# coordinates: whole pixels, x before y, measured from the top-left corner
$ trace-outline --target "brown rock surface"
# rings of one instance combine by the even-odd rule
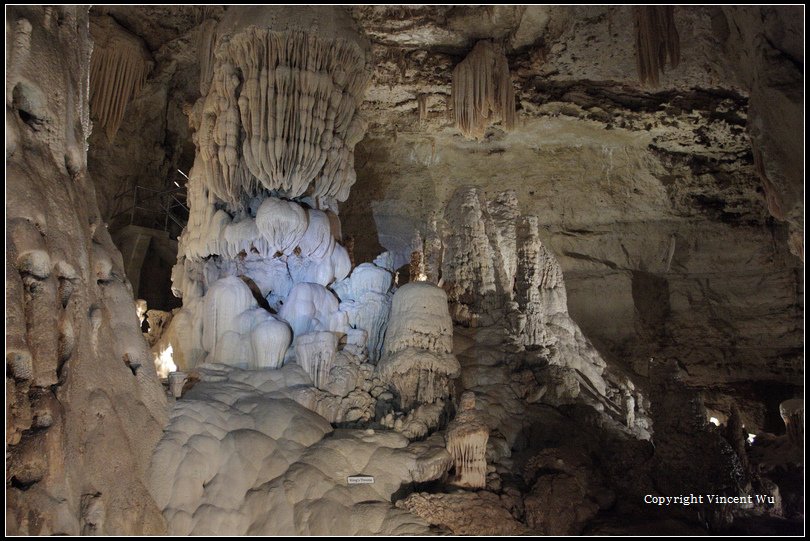
[[[91,44],[86,7],[11,7],[7,12],[10,49],[7,58],[6,174],[7,196],[7,378],[7,534],[158,534],[165,530],[164,520],[145,488],[144,477],[152,451],[167,420],[165,398],[138,324],[132,294],[118,253],[99,214],[93,185],[86,168],[86,141],[91,127],[88,115],[88,79]]]

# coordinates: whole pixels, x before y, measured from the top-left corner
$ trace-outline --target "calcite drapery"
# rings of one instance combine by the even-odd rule
[[[333,365],[337,351],[338,343],[337,337],[334,333],[326,331],[319,331],[305,334],[296,338],[295,345],[296,360],[300,366],[306,370],[316,387],[324,389],[328,382],[329,374]]]
[[[129,101],[139,94],[154,64],[142,40],[121,27],[109,16],[90,18],[91,33],[94,41],[90,72],[91,94],[90,108],[92,116],[104,129],[109,139],[113,139],[119,128]]]
[[[680,60],[680,40],[674,19],[674,6],[637,6],[633,8],[636,27],[636,42],[637,66],[641,82],[654,86],[658,85],[660,73],[664,71],[668,58],[671,67],[676,67]]]
[[[515,97],[506,56],[489,41],[483,40],[478,42],[466,58],[456,66],[453,72],[452,99],[456,126],[465,137],[479,139],[483,138],[487,127],[499,119],[505,130],[513,129],[516,120]]]
[[[212,69],[204,63],[204,78],[211,74],[210,88],[203,102],[198,144],[207,187],[221,200],[236,205],[261,189],[276,190],[281,197],[294,198],[306,195],[332,200],[345,200],[354,181],[353,150],[365,132],[365,123],[357,113],[369,76],[365,61],[365,53],[355,37],[342,31],[330,36],[314,33],[311,29],[288,23],[282,32],[274,25],[262,26],[254,20],[240,20],[239,14],[222,21],[216,30],[207,29],[202,43],[215,57]],[[245,139],[240,145],[240,129]]]
[[[458,416],[448,426],[446,436],[448,450],[453,458],[455,467],[455,476],[453,483],[459,486],[470,488],[482,488],[486,486],[486,449],[489,436],[489,429],[475,409],[476,405],[475,393],[468,391],[461,396]]]

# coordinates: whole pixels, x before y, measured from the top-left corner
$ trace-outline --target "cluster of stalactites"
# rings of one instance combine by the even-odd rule
[[[284,198],[309,197],[345,201],[355,180],[353,150],[365,133],[366,125],[358,113],[369,78],[363,51],[357,44],[343,39],[325,40],[315,35],[302,32],[275,32],[253,26],[227,39],[204,33],[208,41],[217,41],[216,45],[207,44],[206,48],[215,47],[214,68],[203,67],[212,72],[210,89],[204,103],[199,136],[199,147],[208,187],[219,199],[233,204],[263,188],[275,191]]]
[[[641,83],[656,86],[659,82],[659,74],[663,72],[668,58],[671,67],[675,67],[679,64],[680,56],[680,42],[674,19],[674,6],[637,6],[633,8],[637,29],[636,41],[637,53],[637,65]]]
[[[119,27],[110,17],[91,18],[91,32],[94,42],[91,63],[90,81],[91,85],[91,112],[93,119],[97,121],[111,140],[120,128],[128,103],[141,91],[153,64],[142,40]]]
[[[502,50],[498,50],[490,41],[479,41],[467,57],[455,67],[453,72],[452,91],[452,100],[456,126],[466,138],[482,139],[487,127],[500,120],[503,128],[509,130],[514,127],[516,119],[514,90],[509,72],[508,61]]]

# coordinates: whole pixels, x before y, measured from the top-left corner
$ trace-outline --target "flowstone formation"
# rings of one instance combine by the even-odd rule
[[[337,8],[235,8],[218,23],[203,23],[200,43],[202,96],[192,110],[190,122],[196,133],[197,154],[189,178],[190,219],[179,241],[178,262],[173,272],[173,290],[184,302],[153,349],[159,366],[166,372],[165,352],[186,378],[169,429],[153,459],[151,488],[173,534],[386,534],[427,532],[426,523],[390,505],[391,497],[403,484],[441,479],[453,463],[439,434],[409,445],[409,437],[424,437],[446,419],[451,393],[449,379],[458,375],[458,363],[452,355],[452,328],[445,292],[432,284],[408,285],[394,293],[394,269],[386,255],[352,269],[351,256],[342,238],[336,203],[345,200],[354,181],[352,150],[364,133],[364,123],[357,111],[368,76],[364,47],[345,11]],[[413,418],[401,434],[365,428],[392,411]],[[347,485],[349,476],[371,477],[371,485]],[[332,433],[332,425],[355,428]]]
[[[190,118],[198,151],[189,178],[190,219],[179,241],[178,263],[173,272],[173,291],[183,299],[183,308],[175,317],[160,348],[173,347],[175,365],[184,370],[209,362],[252,368],[278,368],[293,357],[309,372],[317,388],[325,388],[333,369],[362,366],[369,337],[372,351],[377,351],[381,323],[366,310],[357,323],[357,310],[342,310],[333,289],[351,273],[350,256],[341,241],[340,222],[335,212],[337,202],[345,199],[354,180],[353,149],[364,133],[364,122],[357,112],[369,76],[364,45],[354,33],[351,20],[340,10],[274,10],[248,8],[231,10],[219,23],[208,21],[200,29],[201,90],[204,94],[194,107]],[[344,287],[347,302],[364,287],[360,275]],[[391,279],[369,286],[385,300]],[[339,337],[349,337],[339,347]]]
[[[439,478],[452,463],[439,436],[411,446],[403,435],[388,431],[333,429],[325,419],[301,404],[297,391],[309,379],[301,368],[291,364],[279,370],[247,371],[224,366],[208,366],[198,372],[199,381],[176,405],[165,437],[160,443],[152,461],[152,491],[167,520],[170,535],[204,535],[209,534],[250,535],[272,534],[307,535],[355,534],[360,535],[409,535],[429,533],[427,524],[415,516],[393,507],[389,501],[403,483],[425,482]],[[347,484],[348,475],[374,478],[372,484]]]

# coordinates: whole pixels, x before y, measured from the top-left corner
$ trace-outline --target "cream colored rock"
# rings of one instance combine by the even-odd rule
[[[391,303],[391,297],[389,291],[392,285],[392,276],[390,272],[371,263],[364,263],[359,265],[354,269],[349,277],[335,283],[332,288],[340,299],[340,310],[347,314],[349,324],[352,328],[365,331],[367,339],[368,356],[372,363],[376,363],[380,357],[388,322]]]
[[[391,505],[390,499],[403,483],[424,482],[440,477],[449,466],[449,457],[437,438],[409,446],[404,436],[386,431],[362,430],[333,430],[325,419],[284,397],[308,379],[298,366],[291,365],[275,371],[243,371],[224,366],[200,370],[201,380],[174,407],[171,423],[151,462],[151,492],[163,511],[172,534],[332,534],[416,534],[428,531],[424,521]],[[348,485],[349,475],[373,476],[374,484]]]
[[[455,418],[448,426],[446,436],[448,450],[453,458],[456,472],[453,483],[459,486],[467,488],[482,488],[486,486],[487,464],[486,460],[487,442],[489,435],[489,428],[476,412],[476,400],[474,392],[466,391],[460,398],[459,412]]]
[[[271,254],[277,252],[290,255],[299,244],[308,227],[308,218],[306,210],[296,203],[269,197],[263,201],[256,213],[256,223],[259,230],[269,244]]]
[[[279,368],[282,364],[288,347],[292,340],[292,333],[289,325],[272,317],[268,316],[265,320],[257,324],[251,331],[250,336],[253,353],[253,364],[255,368]]]
[[[250,309],[256,308],[257,304],[248,286],[238,278],[233,276],[220,279],[212,285],[204,298],[203,312],[204,316],[203,324],[202,345],[206,351],[213,352],[220,337],[229,332],[240,334],[245,330],[237,324],[237,316]]]
[[[297,362],[310,376],[315,386],[323,390],[328,383],[330,374],[337,353],[338,339],[334,333],[326,331],[303,334],[296,337],[294,348]]]
[[[286,301],[279,312],[279,316],[290,324],[294,336],[297,337],[312,331],[321,330],[330,330],[330,316],[338,311],[338,301],[332,293],[319,284],[305,283],[298,283],[292,289]]]
[[[429,404],[441,399],[446,399],[450,394],[450,380],[457,377],[460,369],[459,363],[452,353],[452,323],[447,308],[447,297],[443,290],[427,282],[408,283],[396,291],[393,298],[390,318],[383,347],[383,355],[377,367],[380,378],[395,388],[401,409],[408,410],[422,404]]]

